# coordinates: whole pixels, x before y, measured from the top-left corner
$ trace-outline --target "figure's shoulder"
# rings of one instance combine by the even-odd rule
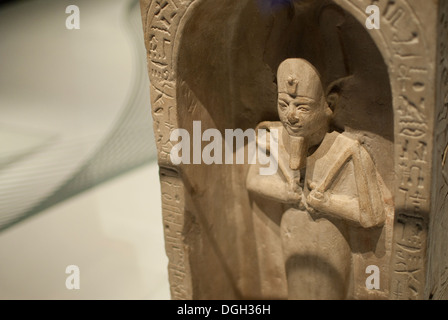
[[[322,158],[332,158],[331,162],[340,156],[344,156],[344,154],[357,152],[361,146],[358,140],[347,135],[336,131],[326,134],[320,145],[313,155],[309,157],[316,160]]]
[[[336,133],[338,134],[338,138],[339,143],[343,144],[347,147],[345,148],[351,148],[355,147],[356,148],[360,148],[362,147],[361,144],[357,138],[348,134],[344,132],[345,133]]]
[[[355,138],[345,133],[340,133],[336,131],[327,134],[321,144],[321,145],[325,146],[329,149],[330,148],[335,148],[338,150],[342,151],[350,149],[356,149],[361,147],[361,145],[359,141]]]

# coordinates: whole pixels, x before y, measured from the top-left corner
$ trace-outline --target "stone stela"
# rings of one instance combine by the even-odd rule
[[[448,299],[448,164],[448,6],[447,1],[374,0],[293,0],[289,1],[253,0],[140,0],[150,81],[151,107],[158,152],[166,249],[172,299]],[[274,155],[279,168],[274,175],[259,175],[260,163],[249,162],[229,164],[173,162],[170,155],[176,143],[169,139],[175,130],[181,129],[193,136],[194,124],[201,122],[202,133],[211,128],[224,137],[226,130],[244,130],[278,130],[278,154]],[[379,9],[379,28],[366,28],[366,21],[371,18],[367,8],[374,5]],[[367,270],[375,270],[379,284],[366,286]]]

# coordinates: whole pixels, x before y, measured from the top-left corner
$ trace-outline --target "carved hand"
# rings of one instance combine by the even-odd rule
[[[300,189],[298,191],[294,191],[290,190],[287,191],[287,203],[297,203],[301,201],[302,197],[302,193]]]
[[[312,182],[309,186],[310,190],[311,190],[306,200],[306,204],[315,210],[319,211],[323,211],[323,208],[329,203],[329,199],[327,193],[323,192],[318,188],[315,187],[317,186],[313,183]]]

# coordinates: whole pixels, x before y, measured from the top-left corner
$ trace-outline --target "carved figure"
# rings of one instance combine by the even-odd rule
[[[269,130],[278,129],[278,172],[270,176],[261,176],[258,169],[260,164],[251,165],[247,179],[247,187],[250,191],[267,198],[283,203],[284,211],[281,221],[281,233],[285,268],[288,286],[288,299],[344,299],[350,296],[353,283],[353,271],[352,244],[360,239],[352,239],[353,235],[360,232],[350,232],[356,229],[364,230],[383,226],[391,199],[390,195],[367,150],[356,140],[343,133],[330,130],[331,119],[340,93],[339,81],[331,84],[325,93],[318,72],[308,61],[301,59],[287,59],[279,66],[277,75],[278,87],[278,111],[281,122],[262,122],[258,127]]]

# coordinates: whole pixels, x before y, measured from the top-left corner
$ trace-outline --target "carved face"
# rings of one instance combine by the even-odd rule
[[[287,59],[280,66],[278,72],[279,93],[278,94],[278,111],[281,122],[289,135],[307,138],[311,144],[320,142],[328,129],[331,112],[326,101],[319,76],[313,66],[305,60],[301,59]]]
[[[322,105],[322,101],[321,97],[315,98],[300,96],[295,97],[295,96],[285,93],[279,93],[278,102],[278,111],[281,122],[289,134],[293,136],[300,136],[305,137],[310,136],[321,130],[323,125],[328,126],[328,114],[325,109],[326,104]]]

